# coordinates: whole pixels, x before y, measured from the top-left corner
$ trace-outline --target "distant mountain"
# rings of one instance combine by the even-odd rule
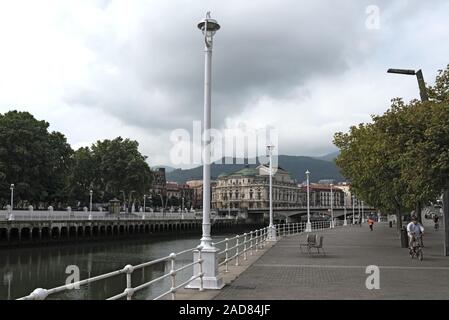
[[[169,173],[177,169],[169,166],[158,165],[160,166],[155,166],[151,168],[154,169],[165,168],[166,173]]]
[[[335,152],[330,153],[320,157],[314,157],[315,159],[327,161],[334,161],[336,157],[337,158],[340,153],[339,151],[335,151]]]
[[[310,182],[317,182],[324,179],[333,179],[338,182],[345,181],[338,168],[333,162],[310,157],[298,156],[293,156],[279,155],[278,160],[279,166],[286,170],[291,174],[292,178],[297,180],[299,184],[306,179],[305,173],[308,169],[311,172],[310,177]],[[176,169],[166,174],[167,181],[174,181],[180,183],[184,183],[189,180],[202,179],[202,166],[190,169]],[[228,174],[244,168],[246,164],[236,164],[235,160],[233,164],[217,164],[213,163],[211,166],[211,178],[215,179],[222,173]],[[248,166],[253,167],[258,166],[254,164]]]

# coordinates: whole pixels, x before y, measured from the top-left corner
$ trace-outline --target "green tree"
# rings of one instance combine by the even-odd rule
[[[129,209],[137,199],[142,199],[144,194],[149,191],[151,180],[151,171],[146,161],[147,157],[141,154],[138,149],[138,142],[118,137],[117,139],[98,141],[89,148],[81,148],[75,152],[74,163],[70,176],[69,190],[72,198],[80,201],[86,205],[89,198],[89,190],[93,189],[93,201],[106,202],[113,198],[123,199],[123,193]]]
[[[37,120],[28,112],[11,111],[0,116],[0,197],[3,205],[9,202],[10,184],[15,184],[15,204],[22,203],[31,203],[35,204],[42,203],[46,205],[64,201],[65,197],[63,190],[68,169],[70,165],[70,159],[73,151],[67,143],[65,136],[57,132],[48,133],[49,123]]]

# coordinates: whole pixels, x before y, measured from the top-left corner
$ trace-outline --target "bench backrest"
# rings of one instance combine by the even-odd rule
[[[318,247],[321,248],[322,248],[323,244],[323,239],[324,237],[323,236],[319,236],[319,242]]]
[[[315,234],[309,234],[311,233],[307,234],[307,238],[306,240],[308,244],[316,244],[317,240],[317,235]]]

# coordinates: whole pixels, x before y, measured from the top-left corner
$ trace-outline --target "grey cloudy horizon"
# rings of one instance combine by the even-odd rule
[[[276,127],[279,133],[278,154],[319,156],[336,150],[331,141],[334,132],[348,130],[351,125],[369,121],[372,114],[381,114],[389,107],[391,99],[398,96],[408,100],[420,97],[415,78],[385,74],[388,67],[422,69],[427,83],[432,84],[438,69],[443,69],[449,62],[449,25],[447,21],[449,2],[442,0],[426,2],[416,0],[348,1],[317,0],[299,1],[216,1],[98,0],[62,1],[50,0],[34,1],[0,1],[0,114],[12,109],[28,111],[51,124],[51,129],[63,132],[74,148],[91,144],[98,140],[120,136],[137,140],[142,153],[148,156],[150,165],[171,165],[170,160],[170,133],[179,128],[191,131],[193,122],[202,120],[203,104],[203,85],[204,41],[196,25],[208,11],[222,26],[214,38],[213,66],[212,127],[224,130],[243,124],[249,128]],[[367,29],[367,7],[375,5],[380,9],[380,29]]]

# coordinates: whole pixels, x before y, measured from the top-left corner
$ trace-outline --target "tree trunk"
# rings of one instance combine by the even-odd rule
[[[444,256],[449,256],[449,189],[445,189],[443,195],[443,212],[444,214],[443,219],[444,225],[445,231],[444,229],[445,234],[444,251]]]
[[[422,223],[422,216],[421,212],[422,210],[422,206],[421,202],[417,202],[415,208],[415,214],[418,219],[419,223],[423,224]]]

